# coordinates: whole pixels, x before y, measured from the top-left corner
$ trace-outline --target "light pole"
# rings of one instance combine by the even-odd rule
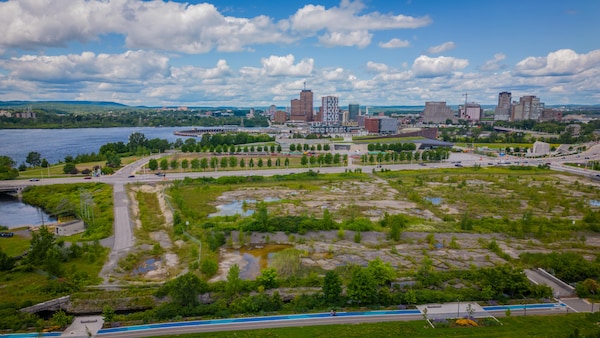
[[[457,319],[461,318],[460,317],[460,302],[458,298],[457,299]]]

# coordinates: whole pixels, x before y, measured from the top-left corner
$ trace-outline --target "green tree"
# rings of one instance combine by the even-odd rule
[[[110,306],[109,305],[105,305],[102,312],[102,315],[105,323],[110,323],[113,321],[116,314],[115,310]]]
[[[228,157],[222,157],[220,160],[220,167],[222,168],[226,168],[228,165]]]
[[[342,281],[338,274],[334,271],[328,271],[325,275],[322,290],[325,301],[329,304],[338,304],[342,290]]]
[[[165,171],[168,170],[169,166],[168,160],[166,159],[162,159],[160,162],[160,166],[161,170]]]
[[[33,167],[36,167],[41,165],[41,154],[38,152],[29,152],[26,158],[26,163]]]
[[[150,159],[148,163],[148,168],[153,171],[158,169],[158,162],[157,160],[153,158],[154,159]]]
[[[147,140],[144,134],[139,132],[134,132],[129,136],[128,141],[128,147],[131,152],[136,153],[137,149],[141,147],[145,147],[148,141]]]
[[[264,163],[262,158],[259,158],[257,164],[258,167],[261,168],[264,166]]]
[[[205,156],[204,158],[202,158],[200,162],[200,166],[204,172],[209,166],[208,160]]]
[[[1,246],[0,249],[0,271],[7,271],[11,270],[14,266],[16,260],[12,257],[5,253]]]
[[[242,168],[246,167],[245,166],[245,161],[242,157],[242,159],[240,159],[239,166]]]
[[[208,291],[208,284],[191,272],[189,272],[169,282],[166,286],[168,290],[168,293],[174,303],[181,306],[192,306],[198,304],[198,296],[200,293],[204,293]]]
[[[279,284],[277,272],[274,268],[268,268],[262,270],[260,275],[256,278],[257,283],[267,289],[277,288]]]
[[[238,295],[241,290],[242,285],[242,281],[239,276],[240,270],[238,265],[234,263],[230,268],[228,272],[225,288],[226,296],[230,298]]]
[[[76,174],[78,173],[78,169],[77,169],[75,164],[71,162],[67,163],[66,163],[63,168],[63,172],[66,174]]]
[[[189,160],[187,159],[183,159],[181,162],[181,168],[185,170],[187,170],[189,166]]]
[[[64,328],[68,326],[71,322],[73,318],[71,317],[73,316],[69,316],[61,309],[53,314],[51,319],[51,323],[54,325],[61,327],[59,328]]]
[[[176,159],[172,159],[170,162],[170,168],[174,170],[179,168],[179,161]]]
[[[324,151],[328,151],[330,150],[330,146],[328,143],[324,145],[323,148]]]
[[[389,262],[385,264],[378,256],[375,260],[371,260],[368,264],[367,270],[371,275],[374,279],[377,284],[381,286],[385,285],[389,285],[396,277],[396,273],[394,269]]]
[[[236,156],[233,156],[229,157],[229,167],[233,168],[237,167],[238,163],[237,157]]]
[[[347,295],[352,301],[361,305],[366,304],[371,304],[376,301],[377,293],[377,284],[370,272],[366,269],[359,267],[355,267],[352,272],[352,277],[350,282],[347,287]]]
[[[306,166],[308,163],[308,157],[305,155],[303,155],[301,159],[301,165]]]

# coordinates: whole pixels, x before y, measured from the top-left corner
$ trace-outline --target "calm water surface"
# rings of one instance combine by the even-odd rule
[[[56,219],[51,217],[43,212],[41,209],[20,202],[16,197],[4,194],[0,194],[0,225],[8,226],[9,228],[13,228],[31,225],[38,225],[56,222]]]
[[[128,137],[135,132],[143,133],[147,139],[161,138],[173,142],[182,136],[175,136],[173,131],[192,129],[192,127],[121,127],[117,128],[91,128],[69,129],[48,129],[0,130],[0,155],[9,156],[18,164],[24,163],[28,153],[32,151],[38,152],[51,163],[63,161],[66,156],[93,152],[97,153],[102,145],[111,142],[120,142],[128,143]],[[55,221],[36,207],[27,205],[8,195],[0,194],[0,224],[12,228],[27,225],[39,225]]]
[[[90,128],[68,129],[34,129],[14,130],[0,129],[0,155],[11,157],[18,165],[25,162],[27,154],[32,151],[38,152],[51,163],[63,161],[66,156],[95,152],[97,154],[101,146],[110,142],[120,142],[128,143],[128,137],[135,132],[143,133],[147,139],[161,138],[173,142],[178,138],[186,139],[183,137],[174,135],[174,131],[192,129],[193,127],[121,127],[117,128]]]

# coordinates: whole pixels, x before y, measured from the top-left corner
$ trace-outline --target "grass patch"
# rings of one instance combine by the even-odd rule
[[[29,238],[27,238],[17,233],[15,233],[13,237],[7,238],[0,238],[0,247],[7,255],[12,257],[17,256],[22,254],[28,250],[30,246],[30,242]],[[11,229],[8,231],[13,231],[16,229]]]
[[[571,314],[565,315],[514,317],[500,318],[502,325],[490,327],[450,327],[433,329],[424,320],[353,324],[294,327],[271,329],[265,329],[215,332],[180,335],[176,337],[229,337],[233,336],[240,337],[284,337],[288,338],[321,337],[398,337],[401,331],[401,336],[417,338],[440,337],[471,337],[486,338],[523,336],[524,337],[568,337],[577,329],[581,336],[589,336],[598,332],[597,326],[583,314]]]

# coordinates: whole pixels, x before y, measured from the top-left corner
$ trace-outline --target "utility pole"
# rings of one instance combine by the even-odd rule
[[[461,95],[465,97],[465,103],[463,108],[464,110],[464,114],[466,118],[466,113],[468,97],[468,93],[467,92]]]

